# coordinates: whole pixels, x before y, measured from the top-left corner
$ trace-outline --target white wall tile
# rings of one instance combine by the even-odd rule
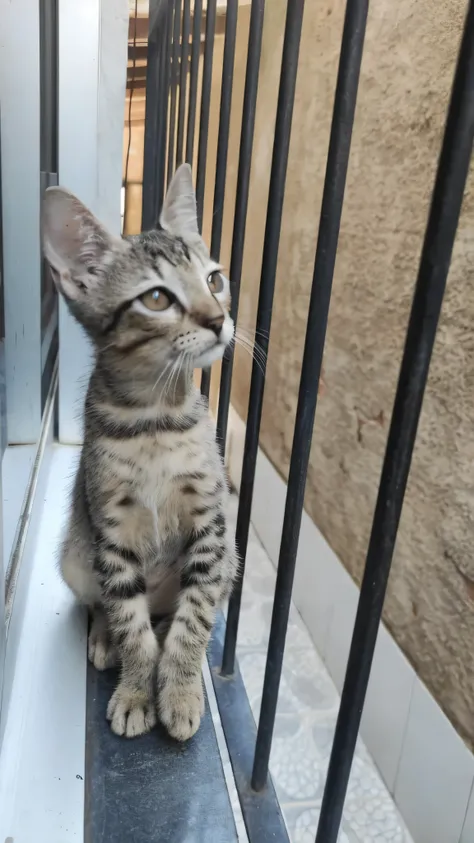
[[[359,597],[359,589],[340,563],[337,568],[335,567],[332,575],[335,583],[333,590],[333,608],[326,649],[322,654],[337,689],[341,693],[345,675]]]
[[[335,607],[341,593],[348,590],[355,593],[356,590],[349,576],[324,538],[306,513],[304,513],[302,523],[294,588],[293,599],[305,622],[316,646],[321,656],[326,660]]]
[[[257,461],[255,485],[255,491],[252,508],[252,519],[255,529],[273,564],[277,567],[279,557],[282,527],[285,507],[287,486],[263,452],[259,449]]]
[[[226,448],[225,459],[230,479],[233,485],[238,492],[240,488],[242,463],[244,447],[246,425],[231,404],[229,407],[228,426],[228,430],[226,442]]]
[[[389,790],[393,792],[405,734],[415,679],[415,672],[399,648],[385,628],[380,626],[361,725],[361,734],[369,751],[374,758]]]
[[[465,818],[474,777],[474,758],[423,684],[416,678],[414,686],[407,727],[395,788],[396,801],[416,843],[459,843]]]

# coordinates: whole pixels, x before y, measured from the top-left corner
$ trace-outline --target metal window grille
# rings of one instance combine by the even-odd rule
[[[2,460],[7,444],[6,415],[6,389],[5,366],[5,319],[4,296],[3,255],[3,228],[2,221],[3,217],[1,151],[1,110],[0,113],[0,460]],[[4,672],[6,645],[5,588],[3,588],[8,560],[4,559],[3,546],[0,555],[0,576],[2,584],[0,591],[0,698],[3,698]],[[3,527],[3,515],[0,511],[0,535],[2,535]],[[2,740],[2,725],[0,721],[0,748]],[[0,475],[0,492],[2,489],[2,479]]]
[[[230,600],[226,626],[219,625],[209,652],[216,692],[250,842],[288,841],[268,771],[309,459],[351,141],[369,0],[347,0],[316,250],[273,609],[260,715],[256,733],[250,712],[237,703],[241,681],[235,656],[244,570]],[[342,696],[315,843],[336,843],[363,708],[430,363],[474,139],[474,0],[470,0],[460,47],[405,342]],[[165,173],[168,182],[176,164],[184,159],[193,164],[200,56],[203,52],[196,178],[198,217],[202,225],[206,173],[216,9],[216,0],[207,0],[204,28],[202,0],[195,1],[191,16],[190,0],[152,0],[150,12],[143,202],[143,227],[151,227],[157,218],[164,191]],[[299,50],[305,0],[288,0],[277,108],[256,327],[262,351],[268,351]],[[230,268],[233,319],[238,314],[265,1],[252,0]],[[238,0],[228,0],[226,19],[211,244],[212,257],[220,257],[238,8]],[[245,565],[265,380],[265,362],[259,361],[252,369],[236,536],[239,553]],[[224,454],[232,375],[232,351],[227,352],[222,366],[217,423],[217,438]],[[209,373],[203,372],[201,392],[209,394]],[[183,144],[187,113],[186,150]]]
[[[57,0],[41,0],[39,7],[40,29],[40,162],[41,171],[41,191],[58,183],[58,7]],[[44,410],[58,349],[58,301],[55,285],[48,264],[43,259],[41,274],[41,328],[42,404]]]

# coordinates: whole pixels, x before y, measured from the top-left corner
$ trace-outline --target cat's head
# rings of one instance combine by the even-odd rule
[[[43,212],[43,233],[44,251],[57,286],[75,317],[84,327],[99,351],[109,349],[138,368],[145,367],[151,373],[181,356],[196,369],[207,365],[222,357],[225,347],[233,338],[234,325],[228,313],[230,298],[228,281],[211,258],[198,229],[195,195],[190,167],[183,164],[177,171],[168,189],[157,229],[135,236],[123,238],[112,235],[76,197],[60,187],[47,189]]]

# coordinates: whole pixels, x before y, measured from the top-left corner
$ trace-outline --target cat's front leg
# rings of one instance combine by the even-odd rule
[[[95,567],[100,584],[102,603],[107,616],[111,638],[117,648],[121,664],[120,681],[108,704],[107,715],[115,734],[133,737],[149,731],[156,723],[155,702],[155,689],[158,646],[151,624],[146,592],[146,584],[141,562],[122,531],[114,524],[113,535],[104,532],[98,537]]]
[[[206,518],[200,517],[187,547],[181,580],[181,587],[176,610],[163,646],[158,673],[158,711],[160,719],[171,736],[182,742],[192,737],[199,727],[204,710],[204,700],[202,682],[202,665],[215,617],[216,608],[229,591],[237,568],[237,561],[234,544],[226,535],[225,517],[219,508],[206,513]]]
[[[88,656],[89,660],[97,670],[102,671],[115,667],[117,663],[117,651],[111,639],[109,631],[107,618],[104,611],[101,606],[96,605],[91,612],[91,623],[88,640]]]

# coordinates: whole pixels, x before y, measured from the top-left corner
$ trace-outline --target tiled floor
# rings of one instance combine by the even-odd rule
[[[296,609],[292,608],[289,625],[271,760],[271,773],[284,814],[292,843],[314,843],[316,829],[339,702],[339,696]],[[238,645],[239,662],[254,715],[258,719],[275,580],[274,568],[253,529],[249,541]],[[365,747],[359,742],[349,785],[339,843],[413,843]],[[233,499],[231,508],[235,511],[236,503]]]

